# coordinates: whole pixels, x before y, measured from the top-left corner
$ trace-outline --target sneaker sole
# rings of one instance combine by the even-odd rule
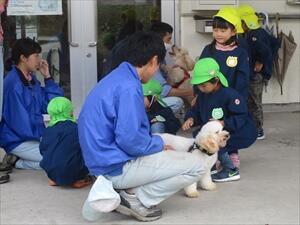
[[[152,217],[144,217],[140,215],[131,209],[125,206],[121,205],[120,205],[114,210],[124,215],[131,216],[132,216],[138,220],[145,222],[148,222],[157,220],[162,216]]]
[[[8,174],[12,173],[12,169],[6,169],[8,170],[4,169],[0,169],[0,172],[4,174]]]
[[[219,182],[219,183],[223,182],[227,182],[240,180],[240,175],[237,175],[232,177],[221,179],[213,179],[214,182]]]
[[[257,137],[256,139],[258,140],[262,140],[266,138],[265,134],[264,136]]]
[[[3,175],[5,176],[1,176],[0,179],[0,184],[3,184],[9,182],[10,178],[9,175]]]
[[[212,172],[211,170],[211,175],[213,175],[219,172],[217,171],[219,170],[213,170]]]

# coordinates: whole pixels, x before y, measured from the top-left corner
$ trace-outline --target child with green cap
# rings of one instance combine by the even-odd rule
[[[193,76],[191,82],[193,85],[197,85],[199,91],[196,103],[186,115],[185,123],[182,125],[183,130],[187,130],[196,125],[202,126],[210,120],[218,120],[230,134],[230,138],[225,147],[220,149],[218,158],[223,169],[217,173],[212,175],[213,180],[216,182],[224,182],[238,180],[240,179],[239,169],[233,165],[228,153],[235,149],[239,149],[248,148],[256,139],[257,134],[254,122],[248,112],[247,105],[243,97],[235,90],[229,87],[228,82],[224,75],[220,72],[220,68],[217,62],[212,58],[202,58],[195,64]],[[199,130],[195,131],[198,133]]]
[[[153,79],[146,83],[141,86],[143,86],[144,102],[147,114],[151,127],[151,133],[162,133],[166,132],[168,133],[175,134],[179,129],[181,125],[179,120],[175,117],[172,110],[164,102],[161,97],[162,88],[159,82]]]
[[[55,97],[49,103],[47,109],[50,119],[49,125],[44,132],[40,145],[40,151],[43,158],[40,163],[40,165],[46,172],[49,179],[49,184],[52,186],[71,186],[75,188],[80,188],[88,185],[92,183],[92,178],[88,174],[89,172],[84,162],[79,142],[77,125],[73,113],[73,107],[71,101],[64,97]]]

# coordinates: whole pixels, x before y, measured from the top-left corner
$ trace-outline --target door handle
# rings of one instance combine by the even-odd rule
[[[94,42],[90,42],[88,43],[88,47],[93,47],[97,46],[97,42],[95,40]]]
[[[75,47],[79,47],[79,43],[73,42],[72,31],[72,24],[71,17],[72,19],[71,13],[72,9],[71,11],[71,0],[68,0],[68,30],[69,42],[70,46]]]

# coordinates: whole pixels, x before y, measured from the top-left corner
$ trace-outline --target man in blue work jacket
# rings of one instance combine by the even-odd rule
[[[154,75],[165,56],[165,49],[163,41],[157,34],[150,32],[139,32],[130,37],[126,46],[127,56],[127,61],[122,63],[97,84],[88,96],[80,114],[78,122],[79,134],[84,160],[91,174],[97,176],[102,175],[112,182],[114,188],[120,190],[121,204],[116,210],[121,213],[134,216],[137,220],[148,221],[159,219],[162,213],[160,209],[156,207],[159,203],[171,196],[184,187],[196,182],[205,171],[205,166],[202,160],[189,153],[172,151],[172,147],[164,145],[163,140],[158,136],[150,134],[150,127],[145,110],[142,83],[148,82]]]

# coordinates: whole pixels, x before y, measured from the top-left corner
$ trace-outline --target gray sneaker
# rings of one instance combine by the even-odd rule
[[[19,158],[20,157],[15,156],[17,155],[9,154],[5,154],[4,159],[3,157],[2,164],[5,165],[10,165],[14,167],[16,163]]]
[[[7,183],[8,182],[10,177],[9,176],[8,174],[0,174],[0,184]]]
[[[138,199],[135,195],[132,195],[128,194],[124,191],[120,191],[119,196],[120,194],[121,202],[116,211],[122,214],[135,217],[138,220],[147,222],[148,221],[152,221],[156,220],[160,218],[162,214],[162,212],[159,208],[155,207],[148,208],[143,205]]]
[[[6,173],[7,174],[12,172],[12,167],[13,169],[12,165],[4,164],[0,163],[0,172]]]

